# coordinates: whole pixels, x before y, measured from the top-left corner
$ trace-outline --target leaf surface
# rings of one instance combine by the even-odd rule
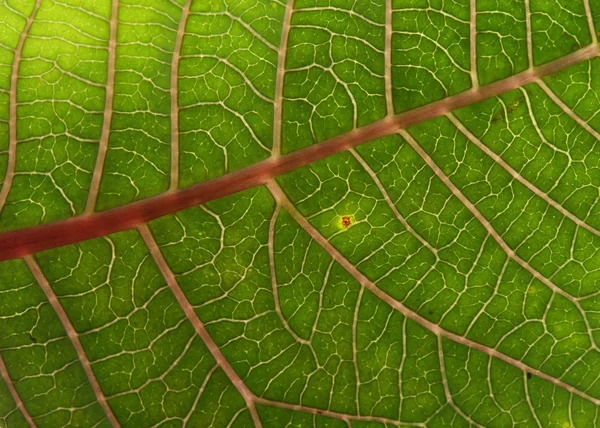
[[[379,0],[352,2],[326,0],[26,0],[0,2],[0,230],[0,427],[39,426],[389,427],[393,426],[586,427],[600,425],[600,157],[600,88],[597,32],[600,4],[597,0]]]

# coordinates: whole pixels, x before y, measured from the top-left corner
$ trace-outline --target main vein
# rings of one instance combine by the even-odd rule
[[[502,80],[446,98],[419,108],[385,118],[347,133],[282,156],[270,158],[234,172],[178,191],[165,193],[154,197],[102,212],[90,213],[55,222],[23,229],[0,233],[0,261],[21,257],[37,252],[83,241],[130,229],[159,217],[169,214],[263,184],[272,178],[375,139],[386,136],[413,125],[444,115],[453,110],[473,104],[534,82],[546,76],[597,56],[598,46],[593,44],[561,58]]]

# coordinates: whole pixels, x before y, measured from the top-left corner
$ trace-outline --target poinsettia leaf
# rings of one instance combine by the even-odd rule
[[[596,0],[370,0],[3,0],[0,4],[0,302],[0,427],[127,426],[301,427],[484,426],[590,427],[600,425],[600,120],[598,34],[600,3]]]

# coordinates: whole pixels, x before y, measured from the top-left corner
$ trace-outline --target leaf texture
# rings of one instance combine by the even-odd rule
[[[0,0],[0,211],[0,427],[182,427],[403,427],[588,427],[600,425],[600,68],[597,34],[599,0],[46,0]]]

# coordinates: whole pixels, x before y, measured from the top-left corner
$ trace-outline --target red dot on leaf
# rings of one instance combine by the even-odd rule
[[[351,216],[343,216],[341,220],[341,223],[344,228],[348,228],[352,224],[352,220]]]

